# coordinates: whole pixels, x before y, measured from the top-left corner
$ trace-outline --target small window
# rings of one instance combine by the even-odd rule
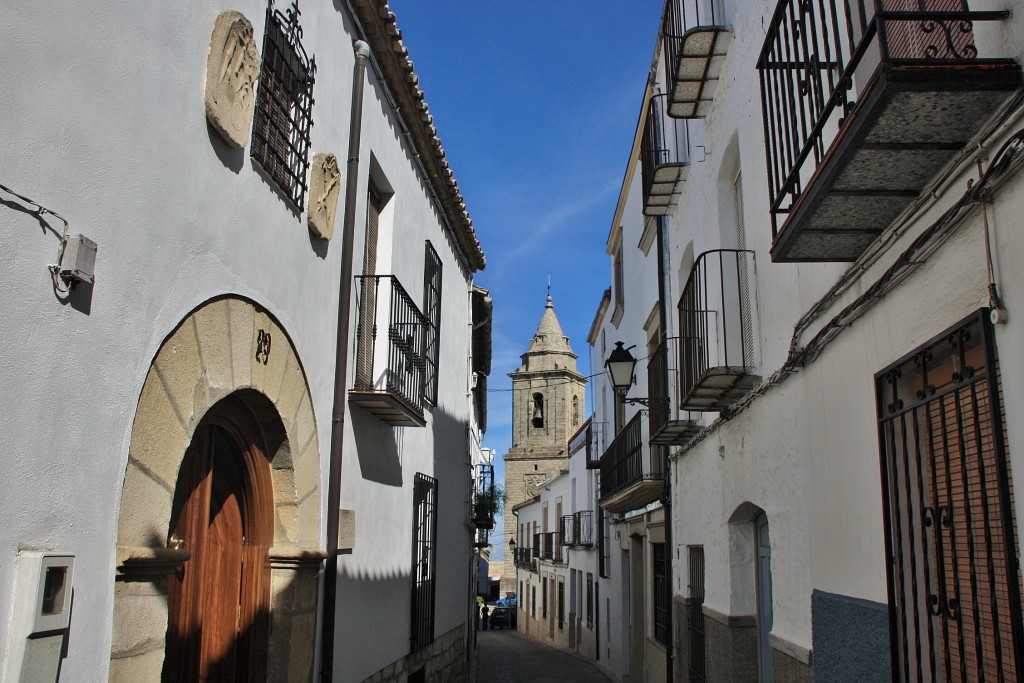
[[[299,11],[296,0],[285,12],[273,9],[273,0],[268,1],[262,60],[254,117],[251,156],[297,211],[303,211],[309,162],[308,157],[312,124],[313,88],[316,67],[314,59],[307,56],[301,43],[302,29],[299,25]]]
[[[579,396],[573,396],[572,401],[572,425],[577,426],[580,422],[580,415]]]
[[[539,393],[535,393],[533,397],[532,424],[534,428],[544,428],[544,399],[543,395]]]

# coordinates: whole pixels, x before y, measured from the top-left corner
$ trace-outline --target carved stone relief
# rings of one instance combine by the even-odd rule
[[[315,155],[312,164],[309,192],[308,226],[310,231],[317,237],[327,240],[332,239],[338,198],[340,191],[340,171],[336,156],[331,153],[320,153]]]
[[[218,16],[212,36],[207,65],[205,108],[208,121],[221,135],[229,145],[242,149],[248,139],[255,103],[253,86],[260,72],[260,57],[254,41],[252,23],[237,11],[225,11]]]

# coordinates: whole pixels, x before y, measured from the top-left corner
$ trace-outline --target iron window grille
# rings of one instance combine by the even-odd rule
[[[592,573],[587,573],[586,578],[586,623],[587,627],[592,629],[594,625],[594,579]]]
[[[705,563],[703,546],[688,546],[689,584],[687,606],[688,615],[687,624],[688,662],[689,680],[695,683],[703,683],[706,679],[706,634],[703,610],[705,594]]]
[[[416,651],[432,642],[434,637],[435,574],[437,526],[436,519],[437,495],[437,480],[422,473],[416,473],[414,484],[413,550],[413,576],[411,618],[411,650]]]
[[[1019,680],[1024,662],[1020,587],[1012,496],[995,347],[987,309],[980,311],[875,376],[886,534],[892,667],[898,681],[939,680],[949,681]]]
[[[654,596],[653,622],[655,639],[665,645],[669,645],[670,623],[670,602],[669,587],[667,581],[667,563],[665,543],[652,543],[652,565]]]
[[[599,533],[598,537],[599,545],[598,551],[599,559],[599,576],[603,578],[610,578],[611,556],[611,520],[609,514],[599,507],[597,511],[598,513],[598,525]]]
[[[426,336],[426,372],[423,397],[431,403],[436,405],[438,398],[438,369],[440,342],[442,263],[431,243],[427,240],[425,249],[423,310],[427,325]]]
[[[254,118],[251,157],[278,187],[298,212],[303,211],[309,161],[308,156],[312,124],[313,88],[316,69],[315,58],[308,57],[301,41],[304,32],[299,24],[300,12],[296,1],[284,12],[273,9],[273,0],[268,0],[262,62]]]
[[[559,630],[564,630],[565,602],[565,586],[564,581],[559,580],[557,583],[557,612],[558,626]]]

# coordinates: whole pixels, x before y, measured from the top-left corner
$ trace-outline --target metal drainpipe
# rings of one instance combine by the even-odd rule
[[[321,681],[333,681],[335,627],[335,616],[337,601],[338,547],[339,516],[347,384],[347,374],[350,327],[350,313],[353,283],[353,249],[355,226],[364,85],[366,66],[371,50],[366,42],[357,39],[354,44],[355,58],[347,165],[346,192],[343,223],[341,272],[340,276],[336,352],[336,361],[326,515],[326,560],[324,574],[324,594],[321,639]]]
[[[674,653],[673,582],[673,562],[674,550],[672,538],[671,464],[666,452],[665,462],[664,487],[661,501],[663,506],[665,518],[666,572],[666,589],[669,601],[668,641],[666,645],[666,683],[673,683]],[[660,216],[658,220],[657,243],[659,311],[659,326],[663,342],[667,337],[667,316],[666,305],[664,231],[668,228],[666,216]]]

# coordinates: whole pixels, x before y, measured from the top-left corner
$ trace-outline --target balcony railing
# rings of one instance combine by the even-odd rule
[[[1001,43],[1000,30],[989,23],[1007,18],[1008,12],[970,12],[965,0],[937,0],[927,3],[902,0],[780,0],[768,30],[759,61],[774,243],[771,252],[774,261],[855,260],[969,142],[1012,91],[1022,85],[1021,68],[1011,59],[993,55]]]
[[[356,366],[354,387],[349,393],[349,402],[362,408],[388,424],[399,426],[425,426],[423,396],[426,364],[425,352],[427,325],[424,317],[397,278],[391,275],[356,276],[359,285]]]
[[[601,459],[600,481],[601,489],[600,507],[612,512],[624,512],[641,508],[659,499],[662,493],[664,472],[663,459],[664,453],[662,447],[644,447],[642,412],[638,412],[613,440]]]
[[[676,414],[674,409],[679,390],[677,365],[680,357],[678,337],[662,340],[649,356],[648,367],[648,380],[650,435],[650,444],[664,446],[684,444],[700,431],[701,427],[696,420],[690,418],[689,414],[681,415]]]
[[[517,548],[515,551],[515,563],[517,567],[530,571],[535,572],[537,571],[537,565],[534,556],[533,548]]]
[[[562,552],[561,545],[558,538],[558,532],[547,532],[534,535],[539,553],[535,553],[536,558],[543,560],[558,562],[562,562]]]
[[[569,454],[570,458],[582,451],[585,455],[587,469],[598,469],[600,465],[600,459],[605,423],[601,422],[595,422],[590,417],[569,440]]]
[[[472,522],[477,529],[494,529],[494,517],[497,511],[497,490],[494,484],[494,466],[490,464],[479,464],[474,496]]]
[[[593,511],[586,510],[563,516],[560,521],[560,529],[561,545],[568,547],[576,547],[591,546],[593,542]]]
[[[760,377],[754,375],[755,334],[754,253],[747,250],[712,250],[699,255],[691,271],[678,306],[680,338],[681,407],[694,411],[724,411],[760,382]]]
[[[710,107],[733,34],[725,25],[722,0],[668,0],[663,21],[663,46],[669,83],[669,115],[675,118],[703,118]]]
[[[667,215],[673,207],[688,174],[689,166],[689,142],[687,122],[670,118],[667,113],[667,94],[657,94],[650,97],[641,148],[641,164],[644,206],[643,213],[649,216]]]
[[[571,546],[575,545],[573,523],[573,514],[568,515],[563,515],[560,520],[560,529],[561,543],[566,546]]]

